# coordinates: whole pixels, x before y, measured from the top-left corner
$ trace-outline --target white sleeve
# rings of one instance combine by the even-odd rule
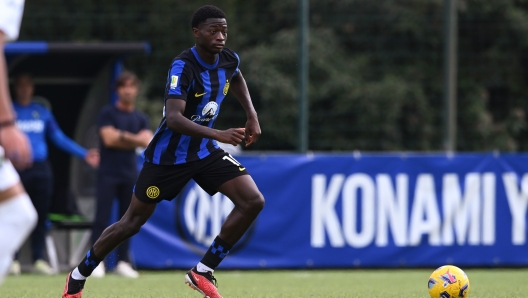
[[[22,17],[24,6],[24,0],[0,0],[0,31],[3,31],[5,35],[5,41],[12,41],[18,38]]]

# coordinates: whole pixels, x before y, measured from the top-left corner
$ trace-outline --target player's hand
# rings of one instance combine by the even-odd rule
[[[257,118],[255,117],[256,118],[251,118],[247,120],[245,128],[245,146],[247,147],[251,145],[252,144],[257,142],[261,134],[261,130]]]
[[[245,134],[244,135],[245,129],[243,128],[230,128],[230,129],[223,131],[218,131],[218,136],[217,134],[216,140],[223,143],[230,144],[236,146],[244,140]]]
[[[31,147],[28,139],[26,135],[16,127],[15,125],[0,128],[0,144],[4,149],[5,155],[12,163],[17,169],[21,170],[31,166],[32,164],[32,156]]]
[[[99,165],[100,159],[100,155],[98,150],[96,149],[89,149],[87,153],[84,159],[85,159],[86,163],[87,163],[94,168],[97,168]]]

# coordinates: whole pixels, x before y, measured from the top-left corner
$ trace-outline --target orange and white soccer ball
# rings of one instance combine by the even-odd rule
[[[431,298],[465,298],[469,296],[470,286],[469,279],[463,270],[455,266],[449,265],[445,265],[435,270],[431,275],[428,282],[428,290]]]

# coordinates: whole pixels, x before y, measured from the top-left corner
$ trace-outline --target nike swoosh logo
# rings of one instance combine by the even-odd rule
[[[199,277],[199,275],[193,272],[192,271],[192,276],[195,280],[197,284],[198,283],[200,279],[199,279],[198,275]]]
[[[245,169],[245,167],[239,167],[239,171],[244,171]]]
[[[202,93],[198,94],[200,93],[195,93],[195,97],[199,97],[204,95],[208,92],[203,92],[205,93]]]

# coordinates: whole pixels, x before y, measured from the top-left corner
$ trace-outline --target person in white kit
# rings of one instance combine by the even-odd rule
[[[3,281],[15,254],[35,226],[37,219],[37,214],[29,197],[23,187],[14,166],[23,169],[31,164],[31,154],[29,141],[23,132],[18,129],[15,124],[15,116],[8,91],[7,68],[4,51],[4,43],[14,40],[18,37],[24,5],[24,0],[0,0],[0,285]]]

